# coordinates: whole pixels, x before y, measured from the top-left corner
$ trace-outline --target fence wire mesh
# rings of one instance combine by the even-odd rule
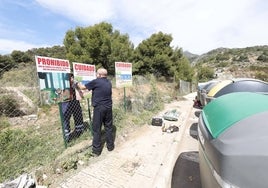
[[[72,100],[61,102],[57,102],[54,98],[61,88],[51,87],[45,91],[40,89],[39,75],[37,74],[35,66],[25,66],[21,65],[18,67],[5,67],[0,69],[0,78],[1,82],[0,93],[0,118],[1,116],[0,130],[3,131],[16,126],[25,128],[28,126],[45,126],[50,127],[51,125],[55,135],[62,134],[61,140],[65,147],[69,146],[75,140],[80,141],[84,139],[88,139],[91,135],[90,132],[91,112],[89,99],[84,99],[80,101],[76,100]],[[65,89],[70,90],[70,87]]]
[[[51,87],[50,86],[45,89],[41,89],[40,84],[40,74],[37,73],[36,66],[34,62],[14,64],[5,66],[5,62],[0,61],[0,151],[0,182],[18,176],[22,171],[27,172],[37,169],[36,174],[40,174],[39,171],[45,172],[49,169],[51,164],[55,168],[67,170],[73,167],[77,164],[72,157],[64,155],[70,151],[64,152],[67,148],[73,146],[82,146],[90,147],[91,133],[91,122],[92,110],[90,98],[83,99],[78,101],[73,100],[59,101],[56,99],[59,93],[69,90],[71,86],[64,80],[66,87],[62,88],[57,86]],[[126,89],[126,94],[123,88],[113,88],[113,123],[115,132],[121,129],[130,128],[137,125],[143,125],[150,120],[150,116],[156,111],[160,109],[163,102],[169,102],[175,96],[189,91],[190,86],[185,83],[180,83],[180,88],[175,87],[179,84],[174,81],[163,82],[156,82],[155,77],[137,76],[133,76],[133,86]],[[115,78],[109,77],[113,84],[115,87]],[[58,163],[57,158],[61,158],[63,163]],[[62,159],[63,156],[68,159]]]
[[[72,100],[68,101],[59,103],[59,111],[61,119],[62,126],[62,130],[65,143],[66,144],[70,143],[74,139],[78,138],[88,130],[92,130],[90,129],[91,119],[91,111],[89,103],[89,99],[85,100],[86,101]]]
[[[57,95],[65,90],[70,90],[71,86],[64,88],[51,87],[45,90],[40,90],[40,76],[36,71],[36,67],[34,64],[30,66],[22,65],[12,67],[4,67],[0,69],[0,78],[1,82],[0,93],[0,115],[1,117],[0,130],[13,126],[26,127],[29,125],[38,126],[44,126],[51,127],[55,135],[61,134],[65,147],[69,145],[74,141],[81,139],[88,139],[91,134],[90,128],[91,120],[91,116],[90,99],[63,101],[58,102],[56,99]],[[147,97],[149,102],[143,104],[139,98],[139,94],[143,96],[143,91],[135,90],[136,96],[126,100],[128,111],[131,105],[131,110],[134,114],[138,114],[145,108],[154,108],[150,101],[154,93]],[[185,94],[191,92],[191,86],[189,82],[180,81],[180,89],[176,92]],[[147,81],[144,77],[135,77],[133,86],[138,85],[138,89]],[[127,105],[129,101],[131,104]],[[89,134],[85,134],[86,131]]]

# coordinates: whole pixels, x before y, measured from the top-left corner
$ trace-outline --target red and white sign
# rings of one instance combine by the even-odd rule
[[[73,62],[73,70],[74,78],[75,82],[79,82],[83,84],[84,85],[88,83],[94,79],[96,78],[96,72],[95,65],[85,64]],[[76,89],[76,96],[77,100],[81,100],[83,98],[90,98],[92,93],[91,91],[85,90],[80,90]]]
[[[119,62],[115,62],[115,67],[116,83],[116,87],[127,87],[132,86],[132,63]]]
[[[37,72],[57,72],[66,73],[70,73],[70,65],[69,60],[60,59],[47,57],[37,56],[35,56],[36,65],[37,69]]]
[[[70,85],[69,74],[71,69],[70,68],[70,64],[68,60],[52,58],[48,57],[39,56],[35,56],[35,58],[39,82],[41,96],[41,100],[42,104],[53,104],[66,101],[71,100],[72,96],[70,90]]]
[[[73,62],[73,68],[74,76],[79,76],[84,78],[82,80],[92,81],[90,80],[95,79],[96,75],[95,65],[86,64],[78,63]]]

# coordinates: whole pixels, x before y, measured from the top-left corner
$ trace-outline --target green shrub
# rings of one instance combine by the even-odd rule
[[[221,62],[216,66],[219,67],[228,67],[229,63],[227,62]]]
[[[19,105],[16,99],[11,95],[2,95],[0,98],[0,115],[4,115],[10,117],[12,117],[20,115],[20,113],[18,107]]]
[[[212,68],[204,66],[205,67],[200,67],[202,68],[198,69],[198,73],[197,75],[198,81],[207,81],[213,79],[214,77],[215,72],[214,71]]]
[[[257,59],[258,61],[267,62],[268,62],[268,55],[264,54],[261,54]]]
[[[257,71],[255,74],[255,78],[261,80],[268,82],[268,76],[266,72],[261,71]]]

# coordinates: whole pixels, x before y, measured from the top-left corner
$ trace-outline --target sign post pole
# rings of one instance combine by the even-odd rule
[[[126,113],[126,90],[124,86],[124,109]]]

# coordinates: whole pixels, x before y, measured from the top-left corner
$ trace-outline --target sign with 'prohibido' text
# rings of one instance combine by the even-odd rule
[[[71,100],[72,98],[70,90],[70,72],[71,72],[69,60],[64,59],[60,59],[48,57],[39,56],[35,56],[36,65],[39,82],[41,101],[42,104],[48,104],[48,105],[57,103]]]

